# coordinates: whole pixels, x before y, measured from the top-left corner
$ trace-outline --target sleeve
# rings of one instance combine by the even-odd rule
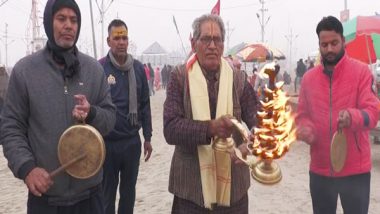
[[[181,79],[179,73],[179,67],[176,67],[174,71],[171,74],[168,82],[166,99],[164,105],[164,136],[168,144],[173,145],[184,145],[190,147],[194,147],[198,145],[205,145],[210,144],[210,139],[207,135],[209,121],[198,121],[186,118],[185,113],[183,101],[184,97],[184,87],[180,82],[184,83],[185,78]]]
[[[139,75],[141,79],[142,85],[141,89],[142,91],[142,95],[140,99],[140,105],[139,110],[142,114],[142,119],[141,117],[142,122],[143,134],[145,141],[151,141],[152,133],[152,120],[150,103],[150,99],[149,88],[145,71],[144,67],[140,64],[141,65],[139,69],[140,70]]]
[[[103,136],[110,132],[114,127],[116,120],[116,108],[112,102],[112,100],[110,92],[110,88],[106,80],[106,77],[100,64],[97,63],[98,67],[97,70],[101,74],[97,75],[97,78],[95,84],[98,86],[93,88],[98,90],[92,90],[94,94],[95,98],[93,102],[90,102],[91,106],[88,118],[86,122],[91,125],[95,127]]]
[[[369,130],[375,127],[377,123],[378,119],[380,103],[375,93],[372,89],[373,77],[368,67],[365,67],[361,73],[358,89],[358,96],[357,101],[358,105],[357,108],[351,108],[347,109],[351,116],[351,124],[350,129],[354,131]]]
[[[248,82],[246,78],[244,80],[244,86],[242,95],[240,98],[240,103],[242,115],[242,119],[247,125],[249,129],[253,129],[251,128],[256,125],[256,112],[257,112],[260,105],[258,99],[257,95],[253,89],[253,88]]]
[[[3,146],[3,151],[4,155],[8,161],[8,165],[15,176],[23,180],[26,176],[36,165],[33,153],[29,144],[27,134],[28,130],[29,104],[26,81],[16,64],[13,70],[8,87],[5,103],[2,113],[0,141]]]
[[[307,127],[311,128],[312,132],[313,133],[315,137],[317,137],[316,133],[316,129],[314,124],[311,118],[310,112],[308,107],[308,103],[307,90],[311,87],[307,87],[307,81],[308,81],[305,77],[301,83],[301,84],[298,101],[296,118],[295,119],[296,128],[303,127]]]
[[[254,83],[254,91],[256,91],[256,93],[261,85],[262,79],[258,76],[257,75]]]

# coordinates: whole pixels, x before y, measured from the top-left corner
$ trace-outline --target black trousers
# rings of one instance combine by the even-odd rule
[[[344,214],[368,214],[370,191],[370,182],[371,174],[367,173],[356,175],[337,178],[323,176],[310,172],[310,191],[312,199],[313,209],[314,214],[335,214],[337,207],[337,198],[339,194]]]
[[[132,214],[134,209],[136,190],[136,184],[138,175],[141,152],[141,141],[139,135],[121,142],[106,142],[106,156],[103,168],[103,187],[104,193],[106,214],[115,214],[116,209],[115,204],[118,184],[120,197],[118,204],[118,214]]]
[[[38,197],[29,192],[27,204],[27,214],[104,214],[103,195],[100,187],[100,190],[95,192],[91,194],[90,198],[83,200],[73,205],[69,206],[57,206],[49,205],[47,196]]]
[[[171,213],[174,214],[248,214],[248,210],[249,206],[248,201],[248,195],[245,195],[243,198],[233,204],[232,203],[230,207],[223,207],[215,206],[212,211],[206,208],[200,206],[188,200],[180,198],[174,195],[174,199]]]

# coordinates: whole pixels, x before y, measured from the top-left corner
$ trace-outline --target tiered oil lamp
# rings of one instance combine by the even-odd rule
[[[280,168],[274,160],[282,157],[289,149],[290,144],[295,141],[294,117],[292,115],[290,106],[286,102],[290,99],[282,89],[284,82],[275,82],[276,71],[273,64],[263,68],[261,72],[264,72],[269,78],[269,89],[266,85],[264,92],[264,97],[261,101],[261,108],[257,115],[258,124],[252,131],[249,141],[247,145],[252,155],[257,157],[256,161],[248,160],[244,160],[250,167],[252,170],[251,174],[254,179],[265,184],[273,184],[279,182],[282,177]],[[239,129],[241,134],[246,135],[241,124],[238,124],[237,120],[233,120],[234,125]],[[242,159],[241,154],[237,155]],[[245,136],[246,140],[249,137]]]

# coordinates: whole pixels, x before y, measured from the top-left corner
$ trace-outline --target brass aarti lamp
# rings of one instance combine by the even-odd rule
[[[237,129],[243,137],[244,141],[247,143],[247,147],[252,155],[257,157],[255,161],[252,156],[247,158],[242,156],[239,150],[235,149],[237,156],[251,167],[251,174],[254,179],[263,184],[273,184],[279,182],[282,177],[281,171],[279,166],[274,160],[282,157],[289,149],[291,143],[295,141],[294,117],[290,107],[287,103],[289,98],[282,89],[284,82],[279,82],[275,83],[275,73],[274,64],[270,65],[265,67],[261,70],[269,77],[269,89],[266,85],[264,92],[264,97],[261,101],[261,108],[257,115],[257,126],[253,128],[251,135],[249,135],[244,127],[235,119],[231,120]]]

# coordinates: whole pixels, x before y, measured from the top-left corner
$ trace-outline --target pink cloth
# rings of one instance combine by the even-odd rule
[[[150,75],[150,71],[148,66],[146,65],[145,64],[144,68],[146,76],[148,81],[151,79]]]
[[[155,77],[154,81],[155,89],[158,90],[160,89],[160,70],[158,66],[155,70],[155,74],[154,77],[155,75],[154,79]]]

